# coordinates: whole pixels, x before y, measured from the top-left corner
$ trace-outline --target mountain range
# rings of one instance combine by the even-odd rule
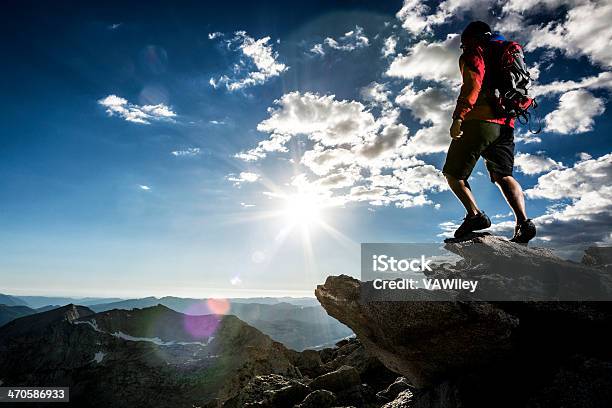
[[[96,313],[115,309],[126,310],[139,309],[162,305],[181,313],[197,315],[214,314],[231,314],[257,328],[275,340],[294,350],[303,350],[309,348],[319,348],[332,345],[341,339],[353,335],[351,330],[328,315],[314,298],[265,298],[231,299],[226,302],[218,300],[172,297],[168,296],[163,298],[150,297],[135,299],[110,299],[90,298],[80,299],[89,304],[82,304]],[[1,295],[0,302],[9,300],[12,304],[0,306],[0,326],[15,318],[62,306],[64,302],[75,299],[69,298],[28,296],[20,297],[8,295]]]
[[[39,386],[70,386],[71,401],[77,406],[99,407],[122,406],[191,407],[193,403],[203,403],[219,396],[228,398],[254,375],[274,373],[290,377],[298,376],[298,372],[289,361],[289,349],[231,315],[187,316],[160,305],[149,308],[132,310],[115,310],[97,313],[84,306],[68,305],[56,309],[16,319],[0,328],[0,384]]]

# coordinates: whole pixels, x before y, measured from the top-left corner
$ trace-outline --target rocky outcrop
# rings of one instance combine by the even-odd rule
[[[10,386],[70,386],[71,401],[77,406],[100,407],[127,407],[140,406],[163,407],[190,407],[210,401],[217,405],[235,398],[252,379],[262,375],[278,375],[290,382],[303,377],[291,361],[289,349],[233,316],[189,316],[175,312],[163,306],[131,311],[115,311],[96,314],[84,307],[69,305],[61,308],[17,319],[0,328],[0,382]],[[295,397],[295,402],[301,402],[309,390],[305,389]],[[277,398],[291,398],[281,392],[277,392]]]
[[[364,283],[347,276],[331,276],[314,293],[328,313],[353,329],[366,352],[380,360],[387,368],[406,377],[407,381],[415,388],[401,392],[394,401],[387,402],[388,407],[438,407],[442,408],[492,406],[500,407],[599,406],[612,406],[612,331],[612,302],[528,302],[472,301],[459,294],[454,294],[456,301],[427,301],[427,292],[417,301],[382,301],[362,302],[360,296]],[[528,292],[549,294],[542,282],[550,278],[548,271],[555,270],[565,292],[572,288],[584,294],[606,292],[609,276],[601,263],[603,250],[587,251],[588,265],[564,261],[547,250],[516,245],[495,237],[485,237],[469,242],[448,244],[447,248],[464,258],[454,265],[443,265],[434,269],[431,276],[476,277],[496,290],[515,290],[508,286],[519,275]],[[595,382],[598,386],[583,384],[589,393],[580,392],[580,405],[568,390],[575,389],[577,383]],[[546,276],[538,276],[538,271],[545,271]],[[590,381],[577,381],[587,377]]]

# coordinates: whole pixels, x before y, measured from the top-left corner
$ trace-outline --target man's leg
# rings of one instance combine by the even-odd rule
[[[491,177],[499,188],[515,215],[517,225],[523,223],[527,218],[524,196],[520,184],[511,176],[502,176],[495,173],[491,173]]]
[[[468,215],[474,216],[479,214],[480,212],[467,180],[461,180],[454,177],[448,174],[445,174],[448,184],[452,191],[461,203],[465,208]]]

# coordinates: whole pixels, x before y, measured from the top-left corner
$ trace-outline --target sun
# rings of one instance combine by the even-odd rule
[[[298,193],[293,195],[287,196],[285,200],[285,205],[283,213],[286,218],[291,225],[309,226],[321,222],[321,211],[323,206],[319,198],[311,194]]]

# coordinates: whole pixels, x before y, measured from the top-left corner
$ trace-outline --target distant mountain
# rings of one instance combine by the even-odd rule
[[[0,327],[7,323],[17,318],[33,314],[38,312],[33,309],[26,306],[8,306],[0,303]]]
[[[75,406],[100,407],[191,407],[195,404],[200,406],[215,398],[226,400],[233,398],[255,375],[276,374],[295,379],[301,375],[291,362],[295,354],[256,329],[233,316],[193,316],[182,314],[161,305],[146,309],[130,310],[114,310],[95,314],[92,310],[82,306],[68,305],[56,309],[16,319],[0,328],[0,382],[5,386],[70,386],[70,400]]]
[[[115,302],[122,300],[121,298],[111,298],[89,297],[82,298],[66,297],[31,296],[12,296],[19,299],[23,302],[22,304],[34,308],[38,308],[50,305],[55,305],[64,306],[70,304],[80,304],[78,305],[88,306],[96,304]]]
[[[0,294],[0,305],[5,304],[3,305],[12,306],[28,306],[28,304],[24,301],[18,297],[4,294]]]
[[[22,296],[6,295],[0,294],[0,304],[5,304],[10,306],[19,305],[28,306],[35,309],[45,306],[53,305],[64,306],[70,304],[77,304],[85,306],[100,306],[111,303],[115,303],[118,305],[104,310],[109,310],[113,308],[120,308],[147,307],[157,305],[160,299],[154,297],[150,297],[139,299],[126,299],[114,297],[109,298],[93,297],[84,297],[86,298],[72,297],[42,296]],[[231,299],[231,303],[249,303],[266,304],[271,305],[281,303],[287,303],[299,306],[318,306],[319,304],[315,298],[305,297],[293,298],[295,297],[256,297],[252,298],[235,298]],[[167,296],[162,298],[167,302],[200,302],[207,299],[184,298]],[[130,302],[134,306],[126,307],[121,305],[123,301]]]
[[[292,304],[298,306],[318,306],[319,304],[318,300],[313,297],[258,297],[252,298],[231,298],[232,303],[247,303],[268,304],[287,303]]]
[[[49,305],[45,306],[35,309],[37,313],[43,312],[55,309],[61,307],[60,305]]]
[[[320,305],[312,306],[299,306],[284,302],[272,304],[244,303],[231,298],[226,314],[231,314],[252,325],[266,334],[290,348],[300,351],[305,349],[332,345],[339,340],[353,334],[349,328],[329,316]],[[136,308],[143,308],[150,307],[160,304],[179,312],[189,314],[209,314],[213,313],[206,300],[198,299],[170,297],[157,298],[153,297],[125,300],[118,302],[89,306],[93,310],[98,312],[116,309],[130,310]]]

